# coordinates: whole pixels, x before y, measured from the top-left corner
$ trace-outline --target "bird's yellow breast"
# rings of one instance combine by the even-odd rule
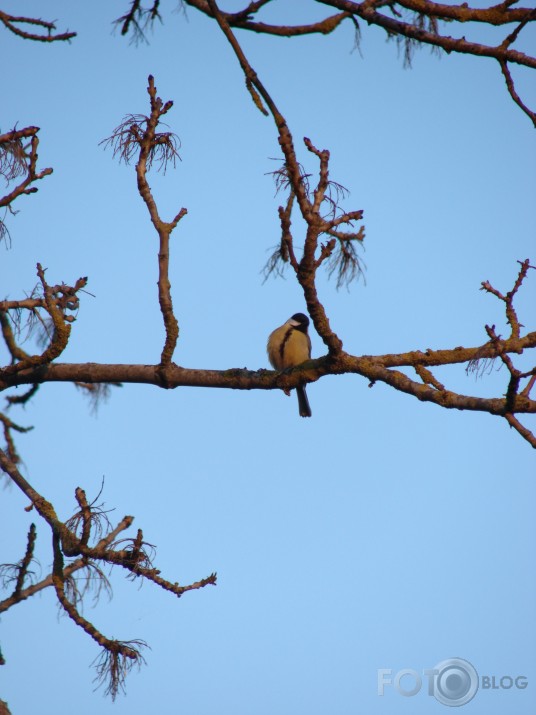
[[[285,324],[271,333],[268,340],[267,350],[270,363],[277,370],[281,370],[298,365],[310,358],[311,349],[308,335]]]

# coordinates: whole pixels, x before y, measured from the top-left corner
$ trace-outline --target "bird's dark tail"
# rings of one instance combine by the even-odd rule
[[[304,385],[300,385],[296,388],[297,398],[298,396],[299,412],[300,416],[305,417],[311,417],[312,413],[306,392],[306,389]]]

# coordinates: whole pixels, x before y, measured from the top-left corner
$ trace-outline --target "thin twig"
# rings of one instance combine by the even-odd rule
[[[0,21],[6,28],[19,37],[30,40],[44,42],[69,41],[78,34],[75,32],[69,32],[54,34],[56,27],[54,23],[35,18],[17,16],[13,16],[5,12],[0,10]],[[37,34],[20,28],[19,25],[27,25],[45,30],[47,34]]]

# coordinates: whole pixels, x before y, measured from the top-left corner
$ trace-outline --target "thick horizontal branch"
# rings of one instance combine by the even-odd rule
[[[534,8],[522,7],[517,8],[508,6],[514,3],[505,2],[501,4],[484,8],[472,8],[465,2],[458,5],[436,3],[429,0],[398,0],[397,4],[409,10],[425,15],[442,19],[463,22],[479,22],[498,26],[518,22],[523,22],[534,14]]]
[[[467,23],[476,22],[499,26],[517,22],[522,23],[533,22],[536,18],[536,8],[510,8],[511,3],[508,2],[486,8],[470,8],[466,2],[459,5],[449,5],[431,2],[427,0],[404,0],[398,4],[385,1],[369,0],[360,3],[355,0],[319,0],[325,5],[342,12],[317,23],[296,28],[283,25],[269,25],[253,19],[253,13],[220,13],[229,26],[261,33],[275,34],[287,37],[314,32],[332,32],[344,19],[358,17],[370,24],[378,25],[390,33],[401,35],[418,42],[431,44],[442,48],[447,52],[457,52],[489,57],[530,67],[536,67],[536,58],[502,45],[498,47],[467,41],[464,36],[456,38],[425,30],[416,23],[402,21],[397,5],[421,15],[451,22]],[[209,16],[215,16],[213,5],[210,0],[186,0],[187,4],[192,6]],[[385,6],[392,8],[396,18],[380,13],[376,9]]]
[[[327,374],[359,374],[372,382],[381,381],[401,391],[412,394],[420,400],[432,402],[447,408],[465,409],[500,414],[508,412],[536,413],[536,402],[521,394],[516,396],[513,405],[502,398],[478,398],[440,390],[432,385],[416,383],[395,368],[422,366],[427,367],[467,363],[471,361],[497,357],[499,353],[520,353],[526,349],[536,347],[536,331],[523,337],[500,341],[498,346],[491,342],[479,347],[421,351],[375,356],[353,356],[344,352],[310,361],[288,373],[278,373],[263,369],[252,371],[247,369],[205,370],[185,368],[172,364],[163,369],[161,365],[103,364],[92,363],[72,364],[54,364],[25,369],[13,374],[0,376],[0,389],[26,384],[49,382],[71,382],[102,383],[113,382],[146,384],[169,388],[185,386],[251,390],[292,389],[305,379],[313,382]]]
[[[403,36],[415,41],[440,47],[448,53],[453,52],[478,56],[485,56],[529,67],[536,68],[536,58],[504,45],[493,46],[467,41],[464,36],[456,38],[428,31],[418,26],[380,13],[375,10],[376,3],[356,2],[349,0],[330,0],[329,5],[354,14],[371,24],[384,28],[387,32]]]

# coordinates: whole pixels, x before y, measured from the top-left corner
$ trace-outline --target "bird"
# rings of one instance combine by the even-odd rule
[[[311,341],[308,333],[309,319],[304,313],[295,313],[282,325],[274,330],[269,336],[267,344],[268,357],[272,367],[279,371],[296,366],[310,359],[311,355]],[[297,385],[296,390],[300,417],[311,417],[312,413],[307,396],[305,385]]]

